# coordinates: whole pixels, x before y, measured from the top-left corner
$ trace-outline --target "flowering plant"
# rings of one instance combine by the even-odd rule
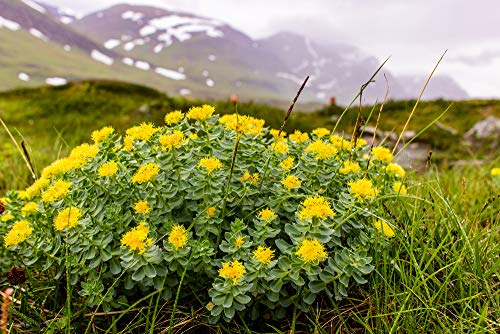
[[[69,157],[58,160],[43,170],[39,179],[24,191],[11,191],[1,201],[5,211],[0,217],[0,233],[3,237],[3,246],[0,250],[2,268],[13,265],[27,268],[32,276],[47,280],[58,280],[65,272],[66,278],[87,306],[108,309],[126,307],[127,301],[154,290],[159,290],[167,300],[177,290],[183,297],[207,292],[210,300],[207,306],[213,321],[232,319],[237,311],[250,308],[255,317],[262,308],[276,310],[272,313],[279,318],[291,304],[305,312],[320,293],[338,299],[347,296],[349,287],[367,282],[366,277],[375,269],[371,254],[396,234],[379,207],[381,202],[406,193],[403,168],[392,162],[392,153],[385,147],[370,148],[363,139],[349,141],[322,128],[308,134],[297,131],[289,136],[264,127],[264,121],[236,114],[219,117],[211,106],[192,107],[186,114],[176,111],[166,114],[164,128],[146,124],[131,127],[122,138],[110,126],[92,133],[93,144],[83,144],[73,149]],[[191,288],[179,289],[180,284]]]

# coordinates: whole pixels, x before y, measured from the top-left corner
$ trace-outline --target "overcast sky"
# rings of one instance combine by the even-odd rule
[[[254,38],[265,37],[283,29],[298,32],[320,41],[349,43],[382,60],[388,56],[392,56],[386,68],[397,75],[408,74],[427,75],[445,49],[449,50],[444,61],[438,70],[438,74],[449,74],[474,97],[500,97],[500,0],[295,0],[101,0],[97,1],[85,0],[41,0],[51,4],[68,7],[83,13],[93,12],[117,3],[146,4],[189,12],[199,15],[216,18],[229,24]]]

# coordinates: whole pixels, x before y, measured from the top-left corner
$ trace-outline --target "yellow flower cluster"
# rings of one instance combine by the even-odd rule
[[[184,115],[181,111],[177,110],[176,110],[165,115],[165,123],[169,125],[171,125],[179,123],[184,117]]]
[[[224,262],[222,263],[222,267],[219,271],[219,275],[224,278],[233,280],[233,284],[237,284],[238,282],[243,276],[245,274],[246,270],[243,264],[239,261],[235,259],[232,263],[228,262]]]
[[[67,193],[71,187],[73,185],[69,182],[61,180],[56,180],[54,184],[47,189],[42,193],[42,201],[48,203],[54,202],[63,198],[67,195]]]
[[[46,178],[42,177],[37,180],[29,187],[20,194],[21,198],[26,199],[30,199],[36,196],[37,195],[45,188],[50,184],[50,180]]]
[[[61,231],[66,228],[69,227],[75,227],[78,223],[81,216],[81,210],[78,208],[73,206],[69,206],[71,207],[64,209],[58,213],[58,214],[54,220],[54,226],[56,230]]]
[[[98,173],[100,177],[109,177],[115,175],[118,171],[118,166],[116,162],[114,161],[108,161],[100,166],[98,170]]]
[[[184,226],[180,225],[174,225],[170,233],[168,238],[168,242],[173,245],[176,249],[179,249],[185,246],[188,240],[188,233]]]
[[[360,172],[361,170],[361,169],[358,163],[349,161],[345,161],[343,165],[339,170],[341,174],[346,174],[353,173],[355,174]]]
[[[222,164],[219,159],[214,158],[210,157],[206,157],[201,159],[198,165],[198,167],[204,167],[207,171],[208,175],[209,174],[215,170],[220,169],[222,168]]]
[[[5,222],[6,222],[14,218],[14,216],[12,214],[8,213],[4,213],[1,217],[0,221]]]
[[[498,168],[492,168],[491,171],[491,176],[496,176],[500,175],[500,168],[496,167]]]
[[[393,188],[394,192],[401,195],[405,195],[407,194],[407,190],[405,186],[401,182],[397,181],[395,183],[394,181]]]
[[[216,109],[212,106],[208,105],[204,105],[200,107],[191,107],[186,116],[189,119],[199,120],[202,121],[210,117],[211,117],[215,110]]]
[[[134,147],[133,142],[134,142],[134,138],[130,135],[128,135],[124,137],[124,149],[128,151],[132,151]]]
[[[306,141],[310,138],[309,137],[308,133],[302,133],[301,131],[297,130],[294,133],[289,135],[289,139],[297,143],[301,143]]]
[[[384,221],[380,221],[380,220],[374,223],[375,228],[376,228],[384,233],[385,236],[391,238],[395,236],[395,234],[391,227]]]
[[[275,142],[277,143],[272,144],[272,149],[276,152],[281,154],[290,152],[289,151],[289,148],[286,142],[279,140],[281,141]]]
[[[135,203],[134,209],[136,213],[144,214],[148,214],[150,211],[147,201],[144,201],[142,200]]]
[[[299,213],[299,219],[312,219],[314,216],[322,220],[328,217],[333,217],[334,213],[329,202],[325,198],[321,196],[315,197],[308,197],[305,201],[301,203],[303,205],[303,209]]]
[[[270,129],[272,130],[269,130],[269,132],[276,140],[278,137],[279,130],[274,129]],[[286,136],[286,132],[284,131],[282,131],[280,135],[280,140],[285,138]]]
[[[289,171],[292,167],[294,163],[294,159],[292,157],[288,157],[279,164],[282,169],[286,171]]]
[[[272,218],[276,217],[276,216],[275,212],[268,208],[266,208],[259,212],[258,217],[263,220],[267,222],[269,222]]]
[[[5,247],[16,246],[20,243],[24,241],[32,234],[33,230],[25,219],[20,221],[16,222],[6,235],[4,237],[4,243]]]
[[[50,179],[62,173],[64,173],[74,169],[83,167],[85,163],[85,157],[73,157],[69,157],[60,159],[55,161],[50,165],[44,168],[42,172],[42,179]]]
[[[96,145],[92,145],[85,143],[74,148],[71,152],[69,157],[72,158],[94,158],[97,154],[99,151],[99,147]]]
[[[345,150],[349,149],[351,146],[350,142],[347,140],[341,137],[336,135],[332,135],[330,138],[330,143],[331,141],[332,145],[338,149]]]
[[[375,189],[371,180],[364,179],[360,179],[358,180],[349,182],[350,192],[352,194],[359,200],[357,201],[363,202],[365,198],[366,199],[370,199],[373,200],[378,192],[377,189]]]
[[[240,236],[235,240],[235,246],[239,248],[244,244],[244,238]]]
[[[254,256],[260,263],[265,264],[269,264],[274,257],[274,250],[270,250],[272,249],[270,247],[258,246],[258,247],[253,253]]]
[[[160,130],[159,128],[155,128],[153,124],[151,123],[143,123],[138,126],[135,126],[130,128],[126,130],[126,134],[131,138],[127,140],[137,140],[148,141],[156,132]]]
[[[38,210],[38,204],[34,202],[28,202],[23,206],[21,210],[22,214],[26,216],[27,215],[32,212],[34,212]]]
[[[312,131],[313,136],[314,135],[318,137],[318,138],[322,138],[329,135],[331,131],[325,128],[318,128]]]
[[[295,188],[299,188],[301,185],[301,181],[294,175],[288,175],[286,178],[281,181],[282,184],[288,188],[288,190],[294,189]]]
[[[305,239],[300,243],[299,248],[295,254],[301,258],[306,263],[312,262],[313,263],[317,263],[321,260],[325,259],[327,256],[324,246],[318,240],[314,239]]]
[[[378,146],[379,147],[375,147],[372,149],[373,157],[376,160],[378,160],[388,163],[392,162],[393,156],[390,150],[384,147]]]
[[[150,162],[145,165],[141,166],[133,176],[132,178],[132,182],[141,184],[149,181],[153,179],[159,172],[159,166],[154,163]]]
[[[103,141],[113,134],[114,133],[114,129],[113,127],[107,126],[108,127],[103,127],[103,128],[99,130],[93,131],[91,137],[95,144],[96,143],[97,144]]]
[[[223,124],[226,128],[242,134],[256,135],[260,134],[265,123],[265,121],[261,119],[257,119],[250,116],[233,114],[228,114],[223,116],[219,118],[219,123]]]
[[[206,214],[210,217],[214,216],[216,212],[216,208],[213,206],[206,209]]]
[[[405,175],[405,171],[399,164],[395,163],[389,163],[386,168],[386,171],[388,174],[395,175],[398,177],[403,178]]]
[[[165,134],[160,136],[159,140],[163,150],[171,151],[174,148],[179,147],[185,144],[186,143],[186,139],[183,132],[178,130],[174,130],[171,134]]]
[[[247,182],[251,183],[256,186],[258,185],[259,177],[259,173],[255,173],[252,175],[247,171],[245,171],[244,175],[238,180],[243,183]]]
[[[143,254],[145,252],[146,248],[152,246],[152,239],[148,237],[149,232],[149,228],[147,227],[145,222],[141,222],[138,226],[129,231],[123,235],[121,240],[121,244],[130,248],[130,250],[134,251],[138,250],[139,254]]]
[[[313,142],[305,149],[305,153],[307,153],[312,152],[316,154],[316,159],[325,159],[329,158],[337,153],[337,150],[335,146],[331,144],[323,142],[322,140],[317,140]]]

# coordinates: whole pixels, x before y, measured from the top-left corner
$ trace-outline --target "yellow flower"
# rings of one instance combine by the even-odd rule
[[[91,137],[93,141],[97,144],[103,141],[107,138],[114,133],[114,128],[109,126],[105,127],[103,127],[103,128],[99,130],[93,131]]]
[[[393,187],[394,192],[398,194],[405,195],[407,194],[407,190],[405,186],[401,182],[397,181],[398,182],[394,182]]]
[[[52,178],[62,173],[64,173],[76,168],[81,168],[85,163],[85,156],[81,155],[73,154],[75,155],[69,157],[60,159],[55,161],[50,165],[44,168],[42,172],[42,178],[47,180]]]
[[[60,211],[54,220],[54,226],[56,230],[61,231],[66,228],[69,227],[75,227],[78,223],[81,216],[81,211],[78,207],[71,206],[61,211]]]
[[[270,250],[272,249],[270,247],[258,246],[258,247],[253,253],[254,256],[260,263],[265,264],[269,264],[274,257],[274,250]]]
[[[341,137],[336,135],[332,135],[330,138],[330,141],[334,147],[345,150],[350,148],[350,146],[351,146],[349,141]]]
[[[392,162],[393,156],[389,149],[379,146],[373,148],[372,151],[374,159],[378,160],[388,163]]]
[[[232,263],[228,262],[224,262],[222,263],[222,267],[219,271],[219,275],[224,278],[233,280],[233,284],[237,284],[240,279],[242,278],[246,271],[246,270],[243,264],[237,260],[234,260]]]
[[[287,190],[290,190],[294,188],[298,188],[301,186],[301,182],[296,176],[292,175],[288,175],[285,179],[283,179],[281,183],[289,189]]]
[[[132,127],[126,130],[126,134],[129,136],[134,140],[139,140],[146,141],[150,139],[150,137],[160,130],[159,128],[155,128],[153,124],[151,123],[142,123],[141,125]]]
[[[278,141],[271,146],[274,151],[281,154],[290,152],[289,151],[289,148],[287,144],[283,141]]]
[[[38,210],[38,204],[34,202],[28,202],[22,207],[21,211],[23,215],[26,215],[32,212],[34,212]]]
[[[33,230],[25,219],[20,221],[16,222],[6,235],[4,237],[4,243],[5,247],[15,246],[24,241],[32,234]]]
[[[384,233],[385,236],[391,238],[395,236],[395,234],[391,227],[384,221],[379,220],[374,223],[375,228],[376,228]]]
[[[189,133],[189,138],[193,140],[198,140],[199,138],[197,134],[195,133],[191,133],[190,135]]]
[[[491,169],[491,176],[496,176],[500,175],[500,168],[496,167],[496,168]]]
[[[116,162],[114,161],[110,161],[101,165],[98,170],[98,173],[100,177],[109,177],[115,175],[118,171],[118,166]]]
[[[96,145],[92,145],[85,143],[74,148],[71,152],[69,157],[72,158],[94,158],[97,154],[99,151],[99,147]]]
[[[235,241],[235,246],[239,248],[244,244],[244,240],[243,237],[239,236],[241,237],[238,237]]]
[[[12,214],[8,213],[4,213],[1,217],[1,221],[4,222],[6,222],[14,218],[14,216]]]
[[[149,228],[147,227],[145,222],[141,222],[138,226],[129,231],[123,235],[121,241],[121,245],[129,247],[133,251],[139,251],[139,254],[143,254],[146,248],[152,246],[152,239],[147,237],[149,233]]]
[[[50,184],[50,180],[46,178],[41,177],[25,190],[26,198],[30,199],[39,194],[41,190],[45,188]]]
[[[319,138],[323,138],[321,137],[328,136],[330,134],[330,130],[329,130],[325,128],[318,128],[312,131],[313,136],[314,135],[318,137]]]
[[[259,212],[258,217],[263,220],[267,222],[269,222],[272,218],[276,217],[276,215],[274,211],[273,211],[268,208],[266,208]]]
[[[149,162],[139,168],[132,178],[132,182],[141,184],[149,181],[153,179],[159,172],[159,167],[156,163]]]
[[[367,143],[367,141],[366,140],[362,138],[358,138],[356,143],[356,147],[359,148],[360,148],[366,145]]]
[[[341,170],[339,170],[341,174],[345,174],[354,173],[354,174],[359,173],[361,169],[358,163],[349,161],[346,161],[340,169]]]
[[[370,180],[364,179],[360,179],[358,180],[349,182],[350,192],[352,194],[361,202],[365,199],[371,199],[373,200],[378,192],[373,186],[372,181]]]
[[[405,171],[399,164],[395,163],[389,163],[386,168],[386,171],[388,174],[395,175],[398,177],[403,178],[405,175]]]
[[[171,151],[174,148],[179,147],[186,143],[186,140],[182,131],[176,130],[174,130],[171,134],[167,134],[160,136],[159,140],[163,150]]]
[[[269,131],[272,136],[276,139],[277,139],[279,131],[280,130],[272,129]],[[282,131],[280,135],[280,139],[282,139],[286,137],[286,132],[284,131]]]
[[[129,151],[133,150],[134,146],[133,145],[134,138],[132,137],[134,136],[128,135],[124,137],[124,149],[128,151]]]
[[[214,216],[216,212],[216,208],[213,206],[206,209],[206,214],[210,217]]]
[[[300,244],[298,251],[295,254],[302,258],[302,260],[306,263],[312,262],[317,263],[327,257],[327,254],[323,245],[318,240],[314,239],[304,239]]]
[[[280,167],[284,170],[287,171],[291,169],[294,163],[294,159],[292,157],[288,157],[280,163]]]
[[[320,140],[317,140],[308,145],[304,152],[307,153],[312,152],[316,154],[316,159],[326,159],[332,156],[337,153],[337,151],[336,147],[331,144],[326,143]]]
[[[174,225],[170,233],[168,238],[168,242],[173,245],[176,249],[179,249],[185,246],[188,240],[188,233],[184,226],[180,225]]]
[[[177,110],[176,110],[165,115],[165,123],[169,125],[176,124],[181,121],[184,117],[184,115],[181,111]]]
[[[254,184],[255,186],[258,185],[259,177],[259,173],[255,173],[252,175],[247,171],[245,171],[244,175],[238,180],[243,183],[246,182],[250,182]]]
[[[310,138],[309,137],[307,133],[302,133],[301,131],[297,130],[294,133],[289,135],[289,139],[297,143],[301,143],[306,141]]]
[[[222,167],[222,164],[219,159],[214,158],[210,157],[206,157],[201,159],[198,165],[198,167],[204,167],[207,171],[208,174],[211,174],[212,171],[223,168]]]
[[[250,116],[233,114],[223,115],[219,120],[219,123],[224,124],[227,129],[235,131],[235,132],[243,134],[258,135],[260,134],[265,123],[265,121],[261,119],[257,119]]]
[[[300,219],[312,219],[314,216],[322,220],[326,219],[328,217],[333,217],[334,213],[329,202],[325,198],[321,196],[315,197],[308,197],[305,201],[301,203],[304,207],[299,213]]]
[[[210,117],[211,117],[215,110],[216,109],[212,106],[208,105],[204,105],[200,107],[191,107],[187,114],[187,118],[190,119],[198,120],[202,121]]]
[[[72,185],[70,182],[67,182],[62,180],[58,180],[54,182],[54,184],[42,193],[42,201],[48,203],[56,201],[61,199],[64,198]]]
[[[135,205],[134,209],[136,213],[147,214],[150,212],[150,209],[148,205],[147,201],[141,201],[143,200],[136,202]]]

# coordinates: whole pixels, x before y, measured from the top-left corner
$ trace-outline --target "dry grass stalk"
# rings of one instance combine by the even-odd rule
[[[13,292],[13,288],[8,288],[4,291],[0,293],[2,296],[1,316],[0,317],[0,330],[2,334],[8,334],[7,327],[9,315],[9,310],[10,304],[12,299],[11,296]]]

